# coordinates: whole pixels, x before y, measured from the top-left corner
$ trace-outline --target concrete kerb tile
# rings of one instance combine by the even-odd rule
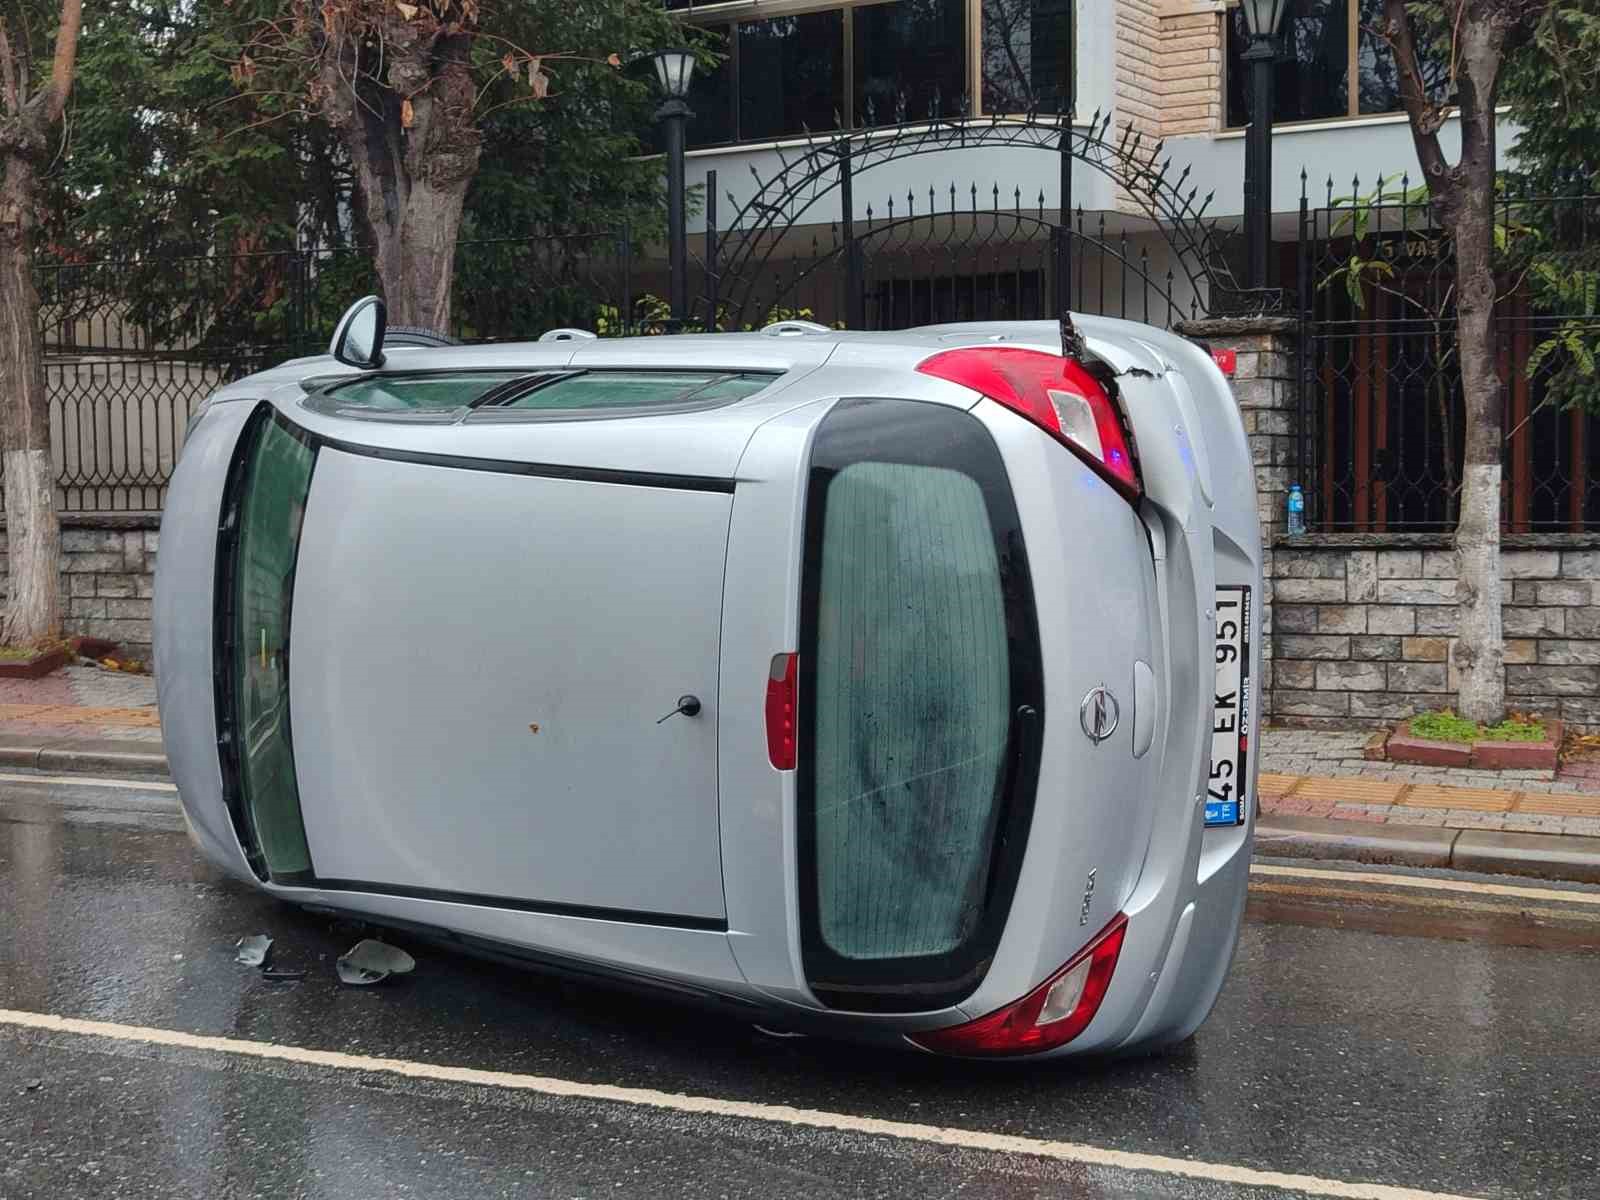
[[[162,746],[148,743],[92,738],[69,738],[46,742],[38,749],[35,764],[37,770],[71,773],[112,772],[167,777],[170,769]]]
[[[1452,850],[1451,865],[1457,869],[1600,884],[1600,838],[1515,832],[1498,832],[1467,830],[1457,836]]]
[[[1286,814],[1258,821],[1255,836],[1255,848],[1261,855],[1324,860],[1340,860],[1421,867],[1447,867],[1458,831],[1332,819]]]

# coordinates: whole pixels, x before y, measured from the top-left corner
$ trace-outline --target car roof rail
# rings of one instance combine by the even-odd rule
[[[538,342],[556,342],[578,340],[596,340],[598,335],[592,331],[571,327],[562,327],[547,331],[539,336]]]
[[[774,336],[795,336],[813,333],[825,333],[832,332],[828,326],[815,322],[803,320],[783,320],[766,325],[760,331],[763,335]]]

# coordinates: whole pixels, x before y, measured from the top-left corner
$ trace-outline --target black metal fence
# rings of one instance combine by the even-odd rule
[[[1425,196],[1404,177],[1342,187],[1329,180],[1318,203],[1303,199],[1297,264],[1301,318],[1300,442],[1296,473],[1306,492],[1309,529],[1363,532],[1449,530],[1457,520],[1463,444],[1463,400],[1456,337],[1456,302],[1452,240],[1435,222]],[[1497,290],[1493,319],[1506,433],[1502,519],[1509,532],[1580,531],[1600,528],[1600,479],[1593,470],[1600,448],[1592,354],[1600,338],[1596,299],[1600,251],[1589,235],[1600,230],[1600,195],[1542,194],[1506,180],[1496,204]]]
[[[159,510],[189,417],[201,400],[221,385],[296,355],[323,350],[339,315],[354,297],[378,290],[370,255],[357,248],[319,249],[122,261],[45,261],[37,270],[53,443],[58,465],[57,507],[66,512]],[[452,334],[473,341],[525,337],[564,324],[622,334],[640,327],[632,279],[634,257],[628,235],[610,233],[461,243],[458,249]]]
[[[799,317],[851,329],[889,330],[939,322],[1042,319],[1059,316],[1061,296],[1072,310],[1165,325],[1205,313],[1209,297],[1182,268],[1169,242],[1127,214],[1076,210],[1065,225],[1040,191],[1028,198],[1015,186],[1008,193],[992,183],[894,194],[867,203],[848,231],[837,219],[801,230],[779,229],[765,236],[779,243],[752,285],[734,297],[714,294],[715,274],[707,268],[738,232],[708,230],[695,271],[707,280],[691,318],[694,328],[747,328],[778,319]]]

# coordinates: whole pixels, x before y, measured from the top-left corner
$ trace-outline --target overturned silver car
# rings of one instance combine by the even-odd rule
[[[843,333],[791,322],[759,333],[602,340],[569,331],[529,344],[395,346],[373,301],[349,314],[333,355],[291,362],[223,388],[197,415],[169,492],[156,589],[156,660],[167,752],[195,843],[225,871],[286,900],[441,933],[462,946],[724,1006],[755,1021],[972,1057],[1155,1048],[1187,1037],[1210,1012],[1231,960],[1243,911],[1253,819],[1262,561],[1252,461],[1228,385],[1202,348],[1159,330],[1111,320],[940,326],[894,333]]]

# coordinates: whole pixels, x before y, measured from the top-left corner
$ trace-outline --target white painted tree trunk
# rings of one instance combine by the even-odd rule
[[[1503,583],[1499,572],[1501,484],[1501,464],[1468,464],[1464,471],[1460,519],[1455,536],[1458,564],[1458,638],[1455,644],[1459,683],[1457,700],[1460,716],[1492,725],[1504,717],[1504,649],[1502,623]]]
[[[49,449],[6,451],[3,459],[5,503],[9,538],[9,597],[0,642],[23,647],[60,636],[59,525],[53,505],[54,469]]]

